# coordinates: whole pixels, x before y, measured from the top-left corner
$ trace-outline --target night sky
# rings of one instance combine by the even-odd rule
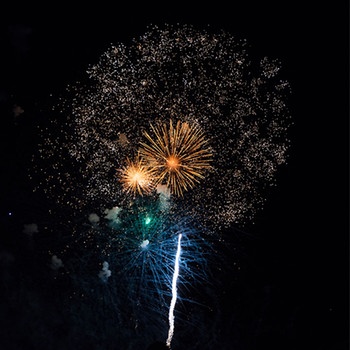
[[[237,247],[240,270],[227,277],[226,289],[220,297],[226,308],[225,319],[235,318],[233,324],[236,341],[223,339],[222,349],[289,349],[348,350],[348,299],[349,295],[348,270],[348,212],[348,121],[349,117],[348,104],[348,8],[328,8],[324,5],[305,7],[294,2],[281,2],[277,5],[248,2],[244,5],[222,5],[214,3],[192,9],[173,4],[156,9],[145,5],[140,9],[136,4],[115,9],[89,9],[89,15],[68,13],[62,9],[40,9],[41,15],[15,11],[7,13],[0,25],[1,63],[0,70],[1,150],[0,257],[1,274],[0,349],[7,350],[47,349],[43,343],[35,343],[26,330],[26,322],[33,322],[21,308],[32,304],[29,299],[40,298],[32,290],[40,290],[40,283],[51,283],[39,277],[42,268],[34,257],[40,255],[40,246],[26,240],[22,233],[23,223],[32,221],[40,210],[41,203],[32,193],[32,185],[27,175],[32,153],[38,140],[36,125],[45,118],[45,113],[50,103],[50,94],[59,94],[67,84],[83,78],[88,65],[95,63],[111,43],[126,43],[145,32],[149,24],[177,23],[192,24],[200,28],[209,25],[214,29],[223,29],[240,38],[246,39],[251,47],[251,58],[266,56],[279,59],[282,63],[284,78],[290,82],[293,91],[288,101],[294,124],[290,130],[291,147],[287,164],[281,166],[276,178],[277,186],[270,189],[265,208],[257,214],[254,222],[242,228],[243,234],[233,233],[232,239]],[[26,295],[26,283],[36,286]],[[40,309],[35,316],[44,319],[45,312]],[[9,334],[17,334],[18,341],[13,343]],[[91,343],[89,349],[101,349]]]

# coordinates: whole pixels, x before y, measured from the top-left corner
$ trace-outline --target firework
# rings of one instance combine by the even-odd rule
[[[123,201],[126,187],[132,192],[142,190],[137,181],[132,186],[125,173],[124,182],[118,181],[118,169],[125,169],[125,158],[133,159],[140,147],[148,160],[152,159],[161,172],[161,177],[171,188],[173,194],[180,194],[181,205],[207,225],[217,229],[252,220],[265,201],[266,188],[275,183],[275,176],[279,167],[286,162],[289,145],[287,134],[290,123],[290,117],[286,102],[290,91],[288,82],[281,77],[281,66],[278,61],[264,57],[259,60],[250,60],[249,46],[245,40],[237,39],[229,33],[195,29],[190,26],[177,26],[165,25],[163,29],[153,25],[143,36],[133,39],[130,45],[113,45],[103,54],[98,62],[88,68],[89,81],[84,85],[80,83],[72,84],[53,110],[54,115],[49,125],[41,130],[42,139],[38,154],[34,159],[39,188],[54,196],[56,201],[80,210],[100,207]],[[192,157],[184,151],[182,160],[163,149],[166,142],[173,144],[170,138],[170,129],[175,133],[195,136],[192,145],[198,143],[205,149],[194,168],[189,163],[187,168],[179,166]],[[168,163],[157,156],[163,155],[168,158]],[[177,120],[176,124],[170,127],[169,120]]]
[[[169,126],[163,124],[159,129],[151,125],[154,135],[154,139],[145,131],[145,135],[149,143],[141,143],[140,154],[152,169],[156,169],[159,174],[156,181],[161,184],[165,179],[167,185],[175,195],[182,195],[184,191],[194,187],[195,183],[204,177],[203,172],[210,167],[211,158],[211,154],[209,150],[206,146],[207,142],[199,127],[192,127],[186,122],[182,123],[178,121],[175,128],[170,120]]]
[[[122,182],[124,190],[133,194],[143,195],[145,193],[149,193],[152,189],[152,182],[154,182],[154,172],[151,168],[146,165],[142,159],[138,158],[134,161],[130,161],[127,157],[127,165],[121,170],[120,181]]]
[[[174,285],[173,277],[177,268],[181,271],[176,280],[179,291],[177,298],[182,304],[186,301],[186,315],[177,315],[177,320],[183,324],[189,326],[188,316],[196,301],[188,297],[188,293],[203,284],[207,286],[211,284],[208,274],[208,264],[215,259],[215,250],[213,242],[194,220],[178,209],[173,210],[170,205],[165,207],[161,195],[157,196],[138,196],[126,205],[119,207],[108,208],[99,214],[89,215],[91,224],[79,222],[69,227],[73,234],[66,244],[69,248],[56,253],[62,260],[73,281],[75,298],[81,294],[80,301],[95,305],[101,297],[108,308],[112,306],[114,311],[113,321],[120,330],[124,329],[126,334],[132,329],[137,329],[134,337],[139,333],[146,340],[145,334],[157,336],[167,333],[167,316],[173,295]],[[181,259],[176,263],[179,235],[181,235]],[[98,315],[103,310],[97,310]]]
[[[206,235],[201,230],[200,226],[191,217],[187,216],[181,211],[168,208],[164,210],[161,200],[156,197],[143,197],[134,199],[129,205],[117,210],[118,214],[108,221],[110,229],[110,239],[105,240],[106,232],[102,231],[101,234],[106,243],[103,252],[104,259],[117,271],[119,281],[124,280],[129,300],[138,300],[147,296],[148,304],[153,303],[157,300],[161,300],[161,305],[168,305],[163,298],[169,295],[172,288],[171,278],[173,272],[177,246],[177,238],[180,232],[183,236],[182,248],[185,266],[183,270],[182,283],[195,283],[206,279],[205,265],[213,249],[210,242],[205,240]]]
[[[97,211],[103,218],[99,221],[92,215],[93,223],[86,229],[69,227],[73,233],[71,242],[65,245],[62,255],[65,267],[79,284],[82,294],[93,297],[97,284],[108,291],[109,304],[119,311],[116,323],[146,332],[146,325],[159,314],[156,331],[165,330],[167,323],[164,317],[171,306],[169,321],[173,319],[174,303],[170,293],[175,291],[171,276],[176,277],[178,291],[184,291],[199,283],[206,281],[207,259],[215,255],[210,240],[223,228],[251,220],[264,203],[266,187],[275,183],[275,176],[279,167],[286,162],[289,143],[287,135],[290,119],[286,98],[289,92],[289,84],[280,77],[281,66],[278,61],[264,57],[256,62],[250,61],[248,43],[224,32],[215,33],[186,26],[166,26],[162,29],[154,26],[127,46],[122,44],[111,46],[88,71],[89,81],[86,85],[74,84],[67,89],[67,95],[56,104],[53,110],[54,115],[47,126],[41,129],[42,140],[39,145],[38,154],[33,159],[40,189],[51,195],[63,207],[79,212]],[[65,261],[64,256],[70,250],[74,251],[74,257]],[[178,254],[181,236],[181,260]],[[168,342],[172,340],[172,322]],[[176,297],[184,299],[183,292]]]

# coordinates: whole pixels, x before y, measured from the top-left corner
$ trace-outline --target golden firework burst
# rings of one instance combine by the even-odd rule
[[[128,157],[126,161],[126,166],[120,170],[121,174],[120,176],[120,180],[123,186],[124,191],[134,194],[138,194],[137,193],[141,195],[149,193],[153,189],[152,180],[154,176],[152,175],[154,171],[144,164],[143,160],[138,157],[132,162]]]
[[[167,124],[163,124],[156,127],[151,124],[154,137],[151,137],[146,131],[144,134],[149,143],[141,143],[141,147],[139,151],[140,155],[146,162],[150,168],[154,170],[157,175],[155,184],[166,183],[172,193],[178,196],[182,196],[184,192],[194,187],[204,176],[205,170],[211,168],[210,164],[212,160],[212,154],[209,149],[208,144],[203,132],[198,125],[191,126],[186,122],[182,122],[178,121],[174,127],[172,120]]]

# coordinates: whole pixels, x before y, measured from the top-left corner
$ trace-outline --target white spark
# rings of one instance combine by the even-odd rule
[[[171,341],[174,333],[174,310],[177,297],[177,285],[176,287],[177,280],[179,273],[179,261],[181,249],[181,242],[182,234],[179,234],[178,239],[178,243],[176,256],[175,261],[174,272],[172,282],[172,298],[169,310],[169,328],[168,337],[166,343],[169,348],[170,348]]]

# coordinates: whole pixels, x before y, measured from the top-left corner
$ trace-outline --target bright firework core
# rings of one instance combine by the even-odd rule
[[[143,174],[137,169],[130,169],[130,179],[132,184],[142,185],[145,182]]]
[[[170,156],[166,159],[167,163],[167,165],[170,171],[174,171],[181,165],[178,158],[172,155]]]

